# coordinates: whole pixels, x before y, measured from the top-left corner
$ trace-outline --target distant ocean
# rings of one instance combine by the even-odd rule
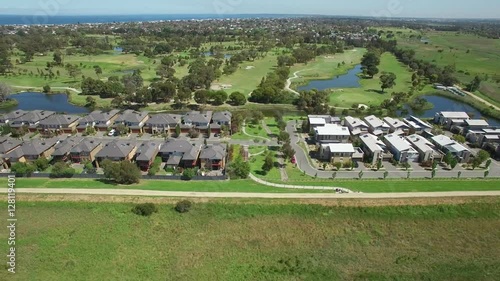
[[[86,15],[78,16],[74,15],[70,16],[55,16],[11,15],[0,15],[0,25],[22,25],[45,24],[57,25],[64,24],[93,23],[133,22],[147,21],[174,20],[186,20],[195,19],[199,20],[204,19],[224,19],[228,18],[232,19],[269,18],[277,18],[300,17],[304,15],[265,14],[225,14],[221,15],[213,14],[172,14],[168,15]]]

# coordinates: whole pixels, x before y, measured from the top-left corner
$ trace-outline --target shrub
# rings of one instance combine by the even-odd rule
[[[185,169],[182,176],[182,179],[187,181],[192,180],[192,178],[196,175],[196,171],[193,169]]]
[[[138,215],[145,216],[150,216],[154,213],[157,213],[158,211],[157,207],[152,203],[145,203],[143,204],[139,204],[135,206],[132,210],[133,213]]]
[[[183,201],[178,202],[175,207],[175,210],[180,213],[185,213],[189,212],[192,206],[192,204],[191,202],[187,200],[183,200]]]

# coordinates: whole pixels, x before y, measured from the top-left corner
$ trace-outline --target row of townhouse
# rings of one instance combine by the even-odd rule
[[[134,161],[144,171],[148,171],[157,157],[161,157],[166,166],[172,168],[192,168],[197,167],[209,170],[224,170],[226,165],[227,149],[224,144],[202,145],[194,145],[184,140],[156,141],[158,140],[139,142],[131,140],[117,140],[106,142],[96,139],[73,136],[65,139],[56,137],[48,139],[38,139],[27,141],[21,141],[9,138],[0,138],[0,159],[4,168],[10,167],[13,163],[34,161],[42,157],[55,160],[75,163],[92,162],[99,168],[104,160],[119,161]]]
[[[83,117],[74,115],[58,114],[54,112],[41,110],[29,111],[18,110],[17,111],[0,116],[0,124],[4,125],[8,124],[12,129],[27,128],[29,132],[39,131],[42,133],[65,133],[84,132],[89,128],[93,128],[99,131],[106,131],[112,128],[115,129],[122,125],[129,127],[132,133],[143,133],[160,134],[168,132],[174,132],[177,126],[181,127],[182,132],[187,132],[193,128],[201,132],[208,133],[209,128],[212,133],[220,133],[224,125],[230,128],[231,124],[232,114],[226,111],[222,112],[200,112],[196,111],[190,112],[184,115],[170,114],[150,114],[143,112],[128,110],[121,112],[118,110],[112,110],[108,112],[99,111],[95,111]]]
[[[402,120],[389,117],[382,119],[372,115],[362,119],[349,116],[342,121],[325,116],[309,115],[309,122],[314,139],[318,147],[318,158],[334,162],[341,162],[347,160],[368,160],[372,164],[376,164],[379,160],[386,161],[393,159],[401,163],[412,162],[442,161],[445,154],[449,152],[461,162],[468,162],[472,154],[467,148],[453,141],[449,143],[444,143],[440,141],[444,136],[435,137],[431,134],[432,126],[426,122],[414,116],[409,117]],[[360,147],[354,147],[352,143],[359,140]]]
[[[447,129],[460,134],[464,136],[468,142],[493,153],[498,157],[500,157],[500,128],[492,126],[485,120],[481,119],[473,119],[465,112],[439,112],[435,114],[434,123],[444,126]]]

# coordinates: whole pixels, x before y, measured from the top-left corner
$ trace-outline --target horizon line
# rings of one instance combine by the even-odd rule
[[[290,13],[232,13],[228,14],[206,13],[126,13],[122,14],[118,13],[102,14],[97,13],[95,14],[67,14],[61,13],[61,14],[50,16],[48,17],[77,17],[84,16],[82,17],[93,16],[166,16],[171,15],[194,16],[213,16],[221,18],[229,16],[236,16],[243,15],[250,16],[254,15],[283,16],[292,16],[327,17],[341,17],[364,18],[388,20],[395,19],[420,19],[443,20],[500,20],[500,17],[442,17],[440,18],[436,17],[414,16],[383,17],[379,17],[366,15],[350,15],[306,13],[302,14]],[[6,13],[4,14],[0,13],[0,17],[3,16],[38,16],[40,15],[29,13]]]

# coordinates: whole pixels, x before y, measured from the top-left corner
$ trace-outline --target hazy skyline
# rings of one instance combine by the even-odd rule
[[[220,15],[229,14],[309,14],[384,17],[416,17],[439,18],[500,18],[500,0],[461,1],[453,0],[370,0],[345,1],[311,0],[304,1],[280,0],[255,0],[251,1],[237,0],[144,0],[140,1],[132,0],[88,0],[84,1],[72,0],[24,0],[15,2],[11,1],[1,4],[0,14],[32,14],[53,16],[58,15],[92,15],[131,14],[216,14]]]

